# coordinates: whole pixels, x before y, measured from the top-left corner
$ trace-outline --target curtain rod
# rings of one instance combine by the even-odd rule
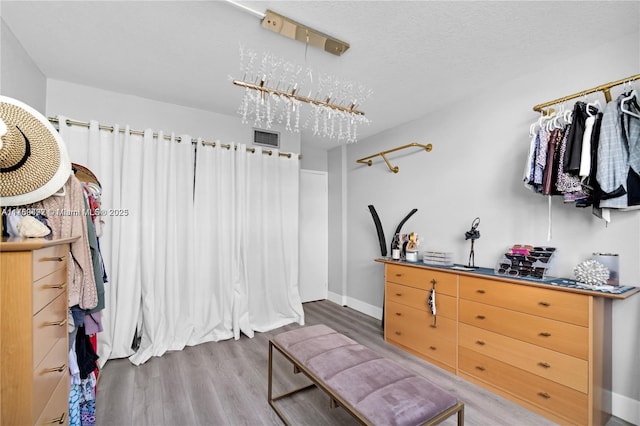
[[[604,94],[606,102],[610,102],[611,100],[610,88],[629,82],[640,79],[640,74],[636,74],[627,78],[604,84],[570,95],[551,101],[541,104],[534,106],[533,110],[537,112],[541,112],[545,108],[554,105],[589,94],[600,91],[602,91]]]
[[[66,119],[65,124],[69,126],[73,125],[90,128],[90,123],[68,119]],[[208,142],[203,140],[201,142],[203,146],[210,146],[214,147],[218,144],[223,148],[230,149],[232,144],[225,144],[218,142]],[[113,126],[99,125],[99,129],[113,132],[114,128]],[[279,156],[290,158],[296,154],[292,153],[278,152]],[[144,136],[145,131],[135,130],[130,130],[130,133],[136,135]],[[48,117],[49,122],[60,124],[58,117]],[[262,150],[262,154],[272,155],[274,151],[268,150]],[[195,146],[198,142],[197,139],[191,139],[191,143]],[[254,148],[247,148],[248,152],[255,153],[256,149]],[[164,140],[171,140],[170,136],[164,134]],[[174,140],[181,142],[183,138],[179,137],[174,137]],[[152,137],[158,138],[158,133],[154,132]],[[124,133],[125,129],[120,127],[119,132]],[[302,154],[298,154],[298,159],[302,159]],[[233,149],[237,149],[237,145],[236,147]]]

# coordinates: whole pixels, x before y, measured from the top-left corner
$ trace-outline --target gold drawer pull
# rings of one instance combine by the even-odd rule
[[[476,319],[483,320],[486,318],[484,315],[478,315],[477,314]]]
[[[481,289],[476,290],[476,292],[480,294],[485,294],[485,290]]]
[[[402,293],[396,293],[396,296],[400,297],[401,295],[402,297]]]
[[[551,366],[551,365],[545,362],[539,362],[538,365],[544,368],[550,368]]]
[[[404,275],[400,273],[396,273],[395,275],[396,277],[400,277]]]
[[[433,278],[430,282],[434,287],[437,283],[438,282],[434,279]]]
[[[430,346],[429,349],[431,350],[435,350],[438,349],[434,346]]]
[[[551,333],[546,332],[543,332],[539,333],[539,336],[546,337],[550,337],[551,335]]]
[[[58,284],[46,285],[45,288],[52,289],[63,289],[67,287],[67,283],[65,281],[64,283]]]
[[[401,332],[400,331],[396,331],[395,334],[397,335],[401,335]]]
[[[64,319],[60,321],[45,322],[44,325],[45,326],[63,326],[67,324],[67,318]]]
[[[475,343],[479,345],[484,346],[485,344],[485,342],[481,340],[477,340]]]
[[[402,313],[398,312],[396,312],[395,315],[398,316],[402,316]]]
[[[549,307],[550,305],[550,303],[542,301],[541,300],[538,304],[545,307]]]
[[[476,366],[475,369],[481,371],[485,371],[485,368],[481,366]]]
[[[64,364],[59,367],[56,367],[44,369],[44,373],[62,372],[66,370],[66,364]]]
[[[47,257],[40,259],[43,261],[55,261],[60,262],[64,261],[65,257],[53,256],[55,257]]]
[[[45,424],[64,424],[65,422],[65,420],[66,412],[63,412],[60,417],[52,419],[46,422]]]
[[[551,397],[552,396],[545,392],[538,392],[538,395],[546,399],[550,399]]]

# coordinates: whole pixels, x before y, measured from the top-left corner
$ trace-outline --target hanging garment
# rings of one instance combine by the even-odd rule
[[[554,164],[557,163],[558,153],[557,147],[558,147],[563,138],[563,129],[554,129],[551,133],[547,150],[547,154],[546,167],[544,171],[542,190],[543,195],[551,195],[556,192],[553,190],[555,185],[554,184],[557,179],[557,170]]]
[[[627,179],[628,202],[628,206],[636,206],[640,205],[640,106],[635,102],[626,102],[625,109],[632,114],[621,112],[622,126],[622,131],[623,143],[629,148],[629,167]]]
[[[98,357],[94,350],[89,338],[86,334],[84,327],[79,327],[76,334],[75,345],[78,366],[80,373],[80,378],[85,379],[95,370]]]
[[[556,188],[559,193],[567,193],[580,192],[582,189],[579,178],[566,172],[564,165],[563,159],[565,156],[567,145],[568,137],[571,132],[570,130],[572,125],[570,123],[565,129],[565,131],[559,147],[558,160],[556,164],[557,173]]]
[[[586,120],[585,125],[585,129],[582,142],[581,161],[580,159],[579,176],[582,178],[586,178],[589,174],[591,167],[591,138],[595,121],[596,120],[595,116],[589,116]]]
[[[536,150],[536,155],[534,173],[534,180],[533,182],[537,192],[540,192],[543,182],[544,171],[546,166],[547,156],[547,152],[550,136],[550,131],[543,127],[539,131],[540,138],[539,139],[539,144]]]
[[[72,243],[68,268],[68,299],[69,306],[79,305],[83,309],[92,309],[98,304],[97,292],[87,234],[87,224],[83,213],[85,212],[84,195],[80,181],[72,174],[64,185],[65,196],[54,195],[27,207],[44,211],[47,221],[53,232],[54,238],[65,238],[79,236],[77,240]]]
[[[583,137],[585,129],[587,115],[586,110],[586,103],[579,101],[575,103],[572,113],[572,124],[570,133],[568,137],[566,151],[563,160],[565,170],[569,173],[576,175],[578,174],[580,167]]]
[[[602,119],[598,149],[598,161],[596,178],[602,190],[600,208],[624,208],[628,207],[626,184],[629,166],[629,153],[622,134],[622,115],[618,98],[608,103],[605,108]]]

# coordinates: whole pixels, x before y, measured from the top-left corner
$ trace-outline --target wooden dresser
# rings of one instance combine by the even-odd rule
[[[636,289],[619,295],[553,286],[540,283],[415,264],[400,263],[380,259],[385,265],[385,340],[459,376],[505,397],[560,424],[598,425],[606,423],[607,416],[602,409],[607,406],[604,389],[610,389],[610,379],[604,371],[610,367],[610,350],[604,338],[611,333],[611,299],[628,297],[640,290]],[[432,317],[428,302],[429,292],[434,286],[436,290],[436,319]]]
[[[69,244],[77,238],[50,240],[41,239],[3,240],[0,244],[0,399],[0,425],[57,424],[68,424],[69,375],[68,370],[68,326],[67,268]]]

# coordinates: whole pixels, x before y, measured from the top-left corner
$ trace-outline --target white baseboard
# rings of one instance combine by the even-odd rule
[[[636,425],[640,425],[640,401],[632,399],[632,398],[612,392],[611,397],[612,406],[611,408],[611,412],[614,416]]]
[[[341,295],[340,294],[329,291],[328,294],[328,300],[341,306],[346,306],[346,297]]]
[[[382,317],[382,308],[380,308],[357,299],[346,296],[343,296],[336,293],[328,292],[328,300],[333,302],[342,306],[347,306],[355,310],[370,316],[381,321]]]

